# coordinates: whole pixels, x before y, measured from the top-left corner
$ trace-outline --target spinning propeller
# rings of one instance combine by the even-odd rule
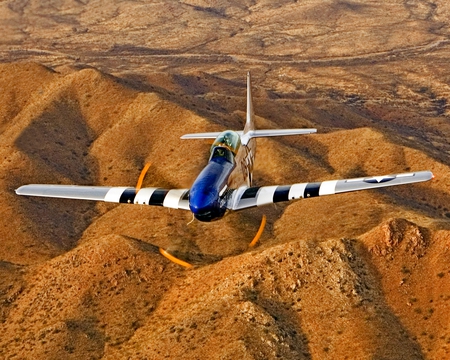
[[[162,255],[170,261],[186,268],[192,268],[193,265],[174,256],[159,246],[159,251],[161,255]],[[255,246],[260,238],[264,230],[266,222],[266,217],[267,216],[263,215],[259,229],[255,236],[248,246],[251,248]],[[150,162],[145,164],[145,165],[139,176],[135,190],[136,194],[141,189],[144,179],[152,163]]]

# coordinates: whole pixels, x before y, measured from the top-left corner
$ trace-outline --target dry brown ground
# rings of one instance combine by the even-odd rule
[[[443,1],[346,2],[194,1],[137,2],[129,1],[0,1],[1,32],[0,57],[0,186],[3,195],[0,205],[0,355],[8,359],[122,359],[199,358],[250,359],[444,359],[449,357],[450,249],[449,113],[448,22],[450,7]],[[201,141],[180,141],[179,136],[187,132],[242,128],[245,107],[245,71],[252,70],[258,127],[318,127],[319,133],[310,136],[260,140],[254,180],[260,185],[335,179],[344,177],[430,169],[437,179],[420,185],[310,199],[233,214],[214,224],[191,223],[188,213],[145,207],[17,197],[13,190],[24,183],[59,183],[113,185],[134,185],[145,162],[153,162],[145,186],[188,187],[207,159],[208,144]],[[187,271],[161,257],[156,250],[160,245],[197,265]],[[262,214],[268,215],[268,224],[259,247],[249,252],[246,247],[258,227]]]

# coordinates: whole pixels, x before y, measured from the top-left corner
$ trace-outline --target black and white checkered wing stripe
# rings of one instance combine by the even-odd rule
[[[136,192],[136,188],[126,187],[79,186],[65,185],[50,185],[34,184],[20,187],[15,192],[20,195],[47,197],[71,199],[101,201],[119,203],[150,205],[189,210],[188,189],[175,189],[169,190],[157,188],[143,188]]]
[[[391,186],[421,182],[431,180],[434,175],[429,171],[418,172],[361,178],[328,181],[308,183],[302,183],[282,186],[244,187],[237,189],[230,197],[228,204],[228,209],[237,210],[279,202],[319,196],[336,194],[355,191],[372,189]]]

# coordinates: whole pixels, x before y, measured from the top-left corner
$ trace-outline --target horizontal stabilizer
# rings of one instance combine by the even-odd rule
[[[169,190],[158,188],[141,188],[137,192],[135,188],[129,187],[84,186],[66,185],[31,184],[22,186],[16,190],[16,194],[20,195],[83,200],[103,201],[109,202],[161,206],[178,209],[190,210],[188,198],[189,189],[175,189]]]
[[[222,133],[220,132],[207,132],[205,133],[198,133],[186,134],[182,136],[181,135],[181,139],[215,139]]]
[[[278,136],[297,135],[301,135],[314,133],[318,130],[314,129],[268,129],[266,130],[252,130],[245,134],[249,138],[267,137]],[[222,132],[207,132],[205,133],[198,133],[186,134],[180,137],[182,139],[214,139],[218,137]],[[242,134],[243,136],[243,131],[236,131],[242,138]]]
[[[314,133],[318,130],[314,129],[269,129],[267,130],[255,130],[249,131],[246,135],[250,137],[250,138],[269,137],[277,136],[300,135],[304,135]]]

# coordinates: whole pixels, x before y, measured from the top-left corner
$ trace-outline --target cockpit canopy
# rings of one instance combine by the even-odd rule
[[[234,131],[228,130],[223,132],[215,139],[215,140],[211,148],[211,153],[212,153],[215,147],[220,146],[227,148],[235,155],[236,155],[238,151],[241,144],[241,142],[239,134]]]
[[[217,146],[213,148],[213,149],[210,156],[210,161],[212,160],[220,162],[223,158],[232,164],[234,164],[234,156],[230,149],[229,148],[224,146]]]

